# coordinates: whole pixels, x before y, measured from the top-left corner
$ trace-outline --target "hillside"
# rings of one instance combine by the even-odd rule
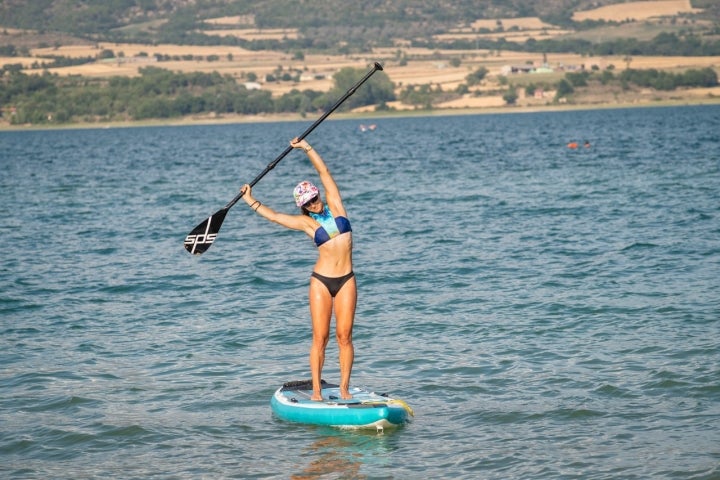
[[[75,0],[0,0],[0,122],[31,123],[119,121],[192,115],[195,119],[216,119],[249,114],[314,113],[337,88],[335,75],[344,68],[361,69],[376,60],[385,64],[383,95],[356,106],[358,111],[474,108],[543,107],[571,105],[601,105],[710,100],[720,97],[716,72],[720,61],[720,6],[713,0],[662,0],[620,3],[612,0],[505,0],[437,2],[368,0],[359,8],[333,0],[284,1],[158,0],[79,1]],[[189,86],[159,90],[149,87],[154,80]],[[216,98],[228,98],[220,106]]]
[[[469,19],[487,19],[521,17],[538,17],[546,19],[570,19],[570,12],[621,2],[614,0],[457,0],[450,1],[418,0],[370,0],[363,2],[348,2],[344,0],[307,0],[300,2],[289,0],[272,0],[258,1],[238,0],[229,2],[221,0],[112,0],[3,0],[0,4],[0,17],[6,27],[101,35],[135,25],[139,26],[146,22],[165,20],[171,23],[187,25],[210,18],[233,16],[250,16],[259,28],[345,28],[350,27],[383,28],[387,26],[404,33],[415,26],[422,25],[441,30],[452,27]],[[134,34],[126,30],[119,35]]]
[[[339,44],[351,51],[366,51],[370,48],[394,46],[398,39],[432,41],[434,36],[461,31],[467,33],[505,33],[523,31],[523,26],[506,26],[492,22],[482,27],[473,28],[473,22],[484,20],[536,18],[549,29],[561,29],[567,31],[583,31],[610,23],[624,22],[643,9],[630,5],[621,10],[616,8],[605,15],[586,12],[602,12],[603,8],[625,3],[621,0],[371,0],[349,3],[345,0],[268,0],[264,1],[234,0],[0,0],[0,27],[33,30],[42,34],[71,35],[86,41],[98,41],[193,44],[231,44],[236,37],[221,31],[230,29],[237,31],[257,29],[294,29],[300,42],[284,42],[280,39],[254,39],[263,48],[297,44],[306,48],[331,49]],[[651,3],[668,5],[654,16],[671,15],[674,24],[683,23],[685,31],[718,35],[717,25],[720,21],[720,3],[713,0],[668,0]],[[219,23],[212,21],[219,18],[237,18],[235,23]],[[618,11],[622,16],[618,18],[613,17]],[[635,20],[647,20],[636,15]]]

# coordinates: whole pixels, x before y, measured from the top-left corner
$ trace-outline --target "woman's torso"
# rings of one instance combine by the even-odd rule
[[[339,235],[329,240],[318,248],[318,257],[314,269],[316,273],[329,277],[339,277],[348,274],[353,270],[352,259],[352,232],[347,232]]]
[[[310,218],[313,227],[307,233],[311,236],[318,245],[318,258],[315,265],[314,270],[318,274],[330,277],[339,277],[352,272],[352,234],[349,221],[343,216],[334,216],[326,206],[321,214],[312,214]]]

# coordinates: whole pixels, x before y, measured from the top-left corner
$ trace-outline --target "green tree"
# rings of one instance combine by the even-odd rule
[[[587,79],[589,76],[589,72],[569,72],[564,76],[570,83],[574,87],[582,87],[587,86]]]
[[[350,109],[395,100],[394,85],[385,72],[378,71],[366,82],[347,100],[343,106],[346,109]],[[327,99],[334,98],[339,98],[365,75],[366,70],[347,67],[342,69],[333,76],[334,86]],[[323,108],[329,108],[332,104],[326,104]]]
[[[400,100],[405,104],[428,109],[432,108],[432,104],[434,97],[431,85],[425,84],[417,87],[411,86],[406,87],[400,94]]]
[[[568,80],[563,79],[558,82],[556,89],[556,97],[555,95],[556,100],[567,96],[574,93],[574,89]]]
[[[603,71],[600,75],[600,81],[602,85],[606,85],[610,83],[615,77],[612,71],[613,70],[608,69]]]
[[[466,81],[467,85],[472,86],[479,84],[486,76],[489,72],[487,68],[481,67],[475,71],[471,73],[466,76]]]
[[[705,87],[713,87],[718,86],[718,76],[714,69],[708,67],[700,70],[694,69],[690,69],[681,75],[681,84],[686,86]]]
[[[103,49],[98,55],[99,60],[100,59],[111,59],[115,57],[113,50],[109,49]]]
[[[503,100],[509,105],[514,105],[516,102],[518,98],[518,94],[516,88],[512,85],[506,92],[503,96]]]

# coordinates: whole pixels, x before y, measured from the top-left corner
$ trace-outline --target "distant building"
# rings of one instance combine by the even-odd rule
[[[532,73],[536,68],[532,65],[506,65],[501,68],[501,73],[504,75],[522,73]]]
[[[548,66],[543,66],[536,68],[533,73],[551,73],[554,71],[553,68],[552,68]]]
[[[544,65],[538,67],[528,64],[523,65],[506,65],[501,68],[502,75],[517,74],[544,73],[551,73],[554,71],[550,66]]]

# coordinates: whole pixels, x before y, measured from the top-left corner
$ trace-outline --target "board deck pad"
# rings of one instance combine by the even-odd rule
[[[312,401],[312,380],[306,380],[287,382],[275,392],[271,400],[272,410],[278,417],[286,421],[310,424],[334,426],[344,428],[375,428],[379,430],[390,427],[396,427],[406,423],[413,414],[412,409],[403,401],[384,394],[378,394],[362,388],[351,386],[349,390],[353,398],[347,400],[341,399],[339,385],[328,383],[322,380],[321,389],[323,401]]]

